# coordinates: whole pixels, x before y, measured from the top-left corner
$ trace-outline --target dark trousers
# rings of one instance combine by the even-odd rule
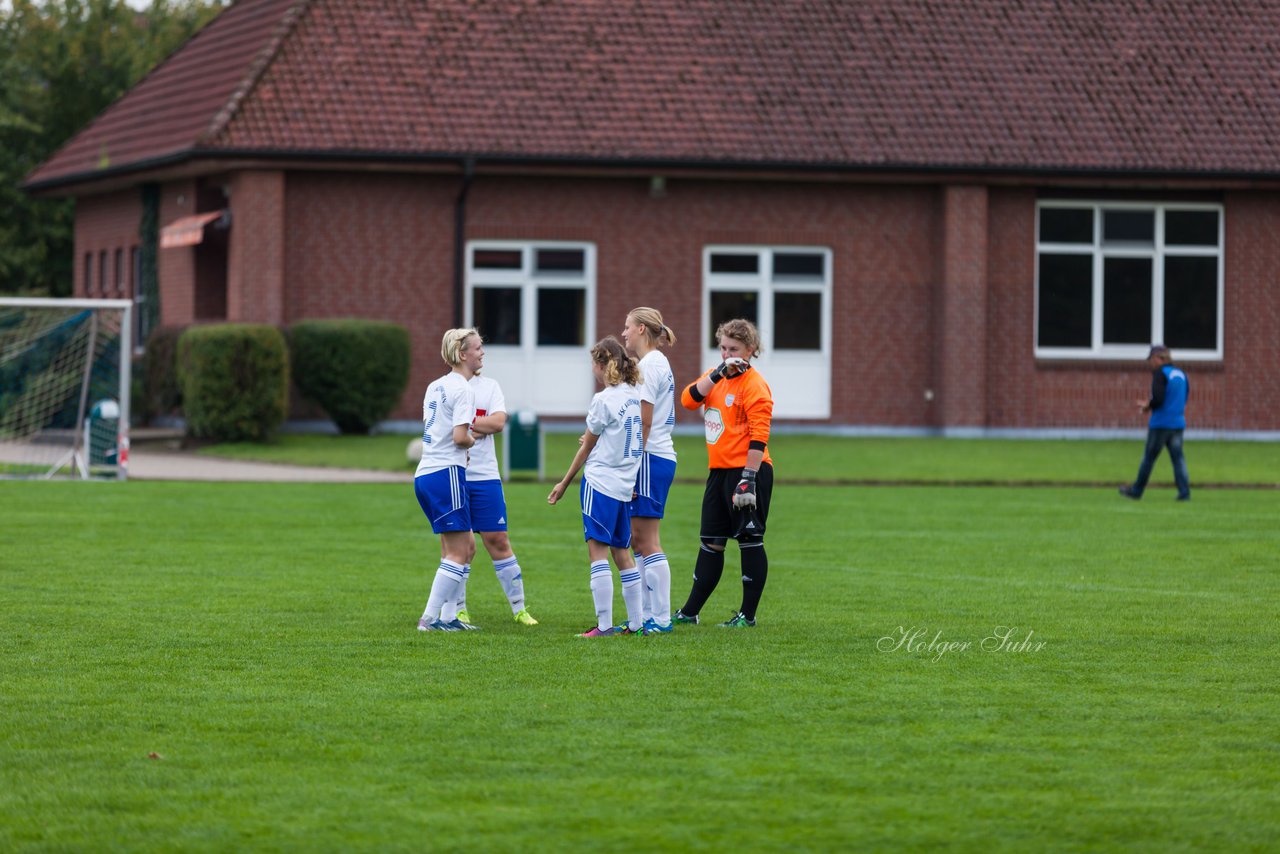
[[[1143,458],[1136,479],[1131,488],[1132,493],[1140,496],[1145,489],[1156,461],[1162,448],[1167,448],[1172,463],[1175,481],[1179,497],[1188,497],[1190,492],[1188,471],[1183,451],[1183,429],[1149,428]]]

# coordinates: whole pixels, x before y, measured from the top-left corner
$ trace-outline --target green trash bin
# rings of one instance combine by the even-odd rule
[[[89,466],[114,466],[118,464],[118,445],[120,408],[118,402],[112,399],[104,399],[95,403],[90,412],[85,425],[85,444]]]
[[[526,474],[535,473],[538,479],[542,480],[544,476],[544,446],[543,437],[537,414],[531,410],[519,410],[508,422],[504,430],[503,457],[503,468],[505,475],[509,477],[518,472]]]

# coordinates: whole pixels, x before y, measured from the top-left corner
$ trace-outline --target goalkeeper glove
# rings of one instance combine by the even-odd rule
[[[750,362],[735,356],[724,361],[715,369],[708,376],[713,385],[719,382],[730,374],[726,373],[730,369],[736,369],[735,373],[731,375],[736,376],[750,369]]]
[[[758,472],[744,468],[741,474],[741,478],[734,490],[732,502],[735,509],[755,508],[757,502],[755,486]]]

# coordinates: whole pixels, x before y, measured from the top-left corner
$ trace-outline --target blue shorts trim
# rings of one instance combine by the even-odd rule
[[[629,513],[632,517],[663,518],[668,494],[674,479],[676,468],[676,461],[644,453],[638,470],[635,490],[636,498],[629,502]]]
[[[630,520],[627,503],[594,490],[583,478],[580,487],[580,496],[584,529],[584,540],[595,540],[617,548],[629,548],[631,539]]]
[[[458,531],[471,532],[471,527],[468,494],[464,467],[453,466],[416,477],[413,490],[435,534]]]
[[[471,525],[473,532],[488,532],[507,531],[507,508],[501,479],[488,479],[479,481],[468,481],[467,486]]]

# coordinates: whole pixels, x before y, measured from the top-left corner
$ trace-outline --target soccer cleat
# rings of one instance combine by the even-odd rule
[[[459,618],[455,619],[443,625],[449,630],[454,631],[472,631],[479,630],[478,626],[466,622]]]
[[[456,619],[466,624],[471,624],[474,622],[470,616],[466,608],[462,608],[456,612]]]
[[[755,620],[746,618],[740,611],[726,622],[719,624],[720,627],[727,628],[740,628],[753,627],[757,624]]]
[[[602,630],[597,627],[593,627],[590,629],[577,635],[577,637],[591,638],[604,637],[613,637],[617,635],[617,629],[612,627]]]
[[[680,609],[673,615],[672,624],[686,624],[697,625],[699,622],[699,617],[697,614],[693,615],[685,615]]]
[[[438,619],[429,621],[425,617],[419,620],[417,627],[419,631],[456,631],[452,628]]]
[[[664,633],[669,633],[673,631],[673,627],[672,623],[662,624],[657,623],[652,617],[645,621],[642,631],[646,635]]]
[[[627,622],[614,627],[614,631],[618,636],[641,635],[644,633],[643,625],[640,630],[632,630]]]
[[[1140,493],[1135,492],[1130,486],[1121,486],[1118,490],[1120,495],[1134,500],[1138,500],[1142,497]]]
[[[538,621],[529,613],[527,609],[522,609],[513,615],[513,619],[515,622],[525,626],[531,626],[538,625]]]

